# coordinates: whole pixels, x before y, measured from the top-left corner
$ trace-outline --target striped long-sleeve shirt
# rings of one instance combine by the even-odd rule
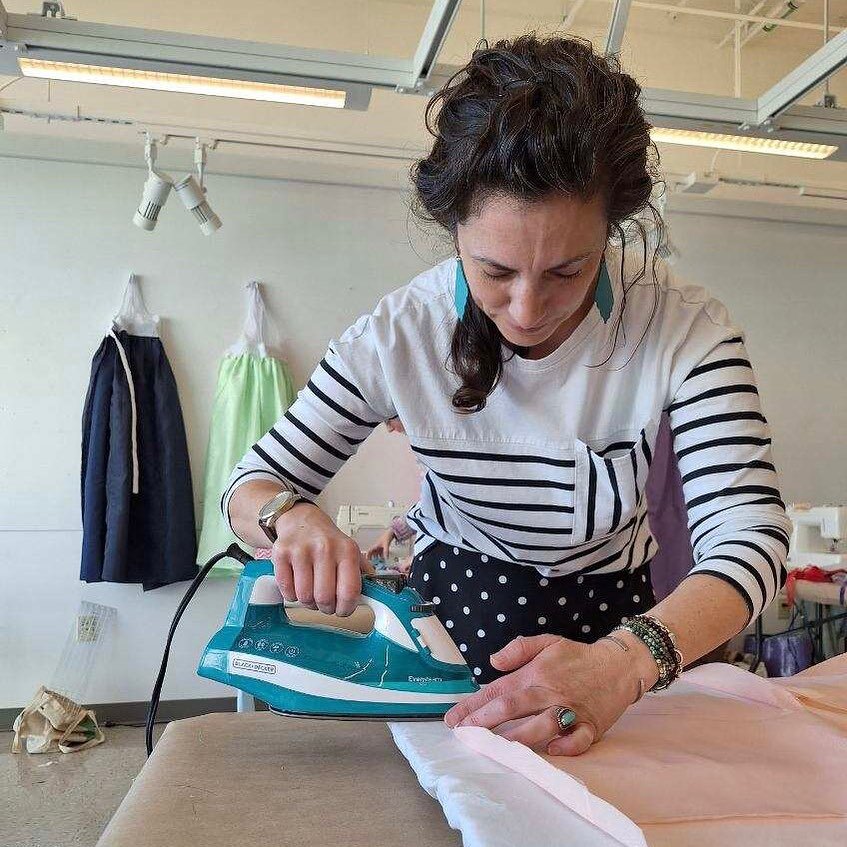
[[[387,296],[332,343],[294,404],[237,466],[221,499],[224,515],[235,488],[252,479],[282,480],[313,500],[380,422],[399,415],[419,463],[426,469],[419,500],[407,514],[417,533],[416,553],[437,540],[537,569],[544,578],[569,573],[607,573],[644,566],[657,551],[648,525],[644,489],[661,414],[668,410],[683,482],[694,554],[693,573],[705,573],[726,581],[742,594],[752,619],[773,599],[784,581],[789,530],[771,455],[771,440],[741,332],[730,320],[725,307],[701,288],[682,284],[663,263],[654,286],[648,259],[647,277],[631,285],[642,256],[609,248],[607,259],[615,305],[607,322],[595,307],[563,344],[543,359],[508,358],[500,380],[480,413],[458,414],[450,404],[459,381],[449,366],[449,343],[456,319],[453,302],[456,259],[445,260]]]

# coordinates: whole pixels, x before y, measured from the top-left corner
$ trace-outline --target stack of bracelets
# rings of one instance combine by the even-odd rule
[[[656,618],[648,615],[635,615],[620,625],[614,628],[613,632],[620,630],[625,630],[632,633],[647,645],[658,667],[659,673],[659,681],[649,690],[658,691],[667,688],[677,679],[681,672],[683,664],[683,658],[676,645],[675,638],[669,629],[660,621]]]

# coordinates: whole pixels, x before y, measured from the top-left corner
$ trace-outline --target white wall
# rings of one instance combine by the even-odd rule
[[[51,676],[80,598],[118,608],[117,625],[87,697],[90,702],[146,700],[170,618],[184,585],[143,593],[139,586],[81,585],[78,581],[80,535],[78,493],[80,417],[90,360],[117,304],[128,271],[139,273],[149,307],[163,317],[163,337],[180,387],[197,494],[200,490],[208,419],[218,358],[238,333],[243,312],[242,285],[252,278],[265,281],[271,309],[288,341],[288,357],[301,383],[329,340],[385,291],[402,284],[434,257],[410,247],[403,193],[393,191],[214,176],[209,195],[225,226],[206,240],[173,198],[154,234],[138,231],[128,223],[144,175],[136,169],[0,159],[2,260],[0,264],[0,708],[20,705]],[[747,330],[788,499],[845,500],[847,404],[844,389],[847,299],[841,256],[845,230],[672,213],[673,236],[684,252],[680,272],[715,289]],[[410,498],[416,476],[401,439],[379,436],[331,483],[326,504],[333,514],[338,503]],[[164,698],[224,695],[226,690],[193,675],[200,649],[221,620],[233,585],[226,579],[205,584],[187,612],[176,640]]]
[[[375,303],[380,294],[404,283],[428,263],[409,247],[406,210],[400,192],[211,176],[209,195],[225,226],[206,239],[173,196],[154,233],[144,233],[129,223],[145,174],[136,169],[0,159],[2,259],[0,263],[0,709],[27,702],[38,685],[49,682],[80,599],[116,606],[118,617],[111,644],[88,693],[89,702],[147,700],[168,624],[185,584],[143,593],[139,585],[79,584],[79,471],[80,417],[92,357],[117,306],[129,270],[139,274],[148,307],[162,317],[162,336],[179,385],[197,497],[202,493],[202,469],[218,361],[224,349],[238,338],[244,312],[244,284],[253,279],[263,280],[270,309],[284,337],[297,384],[302,384],[330,340]],[[324,501],[333,517],[340,502],[412,501],[418,476],[402,437],[379,432],[334,480]],[[232,591],[232,580],[205,583],[187,612],[177,637],[165,698],[227,694],[228,690],[194,676],[199,650],[222,619]]]
[[[774,449],[785,501],[847,502],[847,286],[845,255],[847,230],[842,226],[813,226],[694,214],[671,214],[669,223],[683,254],[677,270],[687,278],[708,287],[727,304],[736,322],[747,332],[747,346],[756,371],[765,414],[773,428]]]

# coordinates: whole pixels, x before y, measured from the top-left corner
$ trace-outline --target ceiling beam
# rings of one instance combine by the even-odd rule
[[[810,30],[815,31],[823,31],[823,25],[817,23],[750,14],[688,6],[674,5],[673,3],[655,2],[651,0],[632,0],[632,8],[636,8],[678,14],[689,15],[734,21],[744,21],[750,23],[757,23],[772,24],[778,27]],[[830,27],[831,32],[839,31],[843,28]],[[615,0],[599,0],[603,2],[615,2]]]
[[[587,0],[575,0],[571,6],[567,14],[562,23],[562,27],[566,32],[572,27],[578,14]]]
[[[632,4],[632,0],[615,0],[605,45],[605,55],[615,54],[619,52],[621,48]]]
[[[461,0],[435,0],[423,32],[411,63],[411,74],[413,78],[413,84],[417,84],[421,81],[429,78],[461,4]]]
[[[847,64],[847,31],[843,31],[830,40],[776,84],[758,98],[756,124],[760,126],[773,120],[805,95]]]
[[[726,33],[717,45],[718,49],[723,47],[724,45],[735,37],[736,28],[732,26]],[[758,0],[752,8],[748,10],[748,14],[755,15],[766,5],[767,0]],[[742,35],[745,39],[742,45],[745,44],[749,37],[746,25],[743,29]],[[760,24],[759,26],[765,26]]]

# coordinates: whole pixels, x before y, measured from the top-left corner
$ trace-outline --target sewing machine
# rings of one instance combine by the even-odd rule
[[[396,516],[405,514],[406,508],[395,505],[393,501],[388,501],[387,505],[358,505],[344,504],[339,507],[336,524],[341,530],[356,540],[362,549],[366,549],[377,541],[382,532],[391,525],[392,519]],[[392,561],[411,554],[411,546],[409,542],[402,544],[395,542],[392,546]]]
[[[788,569],[814,565],[827,570],[847,568],[847,551],[842,544],[847,538],[847,506],[826,505],[820,506],[813,506],[806,504],[793,504],[787,507],[787,513],[793,524],[793,530],[790,542],[788,561]]]

